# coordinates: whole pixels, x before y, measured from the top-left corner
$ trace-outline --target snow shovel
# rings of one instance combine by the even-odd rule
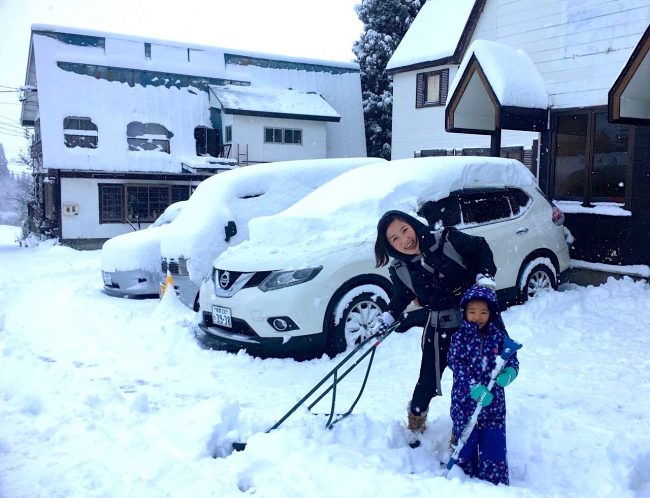
[[[281,418],[264,433],[268,433],[276,429],[285,421],[301,406],[328,380],[332,377],[332,382],[330,386],[313,401],[308,407],[309,412],[325,395],[332,391],[332,399],[331,408],[325,427],[331,430],[334,425],[352,413],[352,411],[360,399],[366,385],[376,350],[383,340],[400,326],[401,322],[394,322],[386,331],[382,336],[373,335],[368,337],[361,342],[323,378]],[[370,354],[370,358],[362,385],[358,394],[351,406],[346,412],[339,414],[335,414],[336,392],[337,384],[345,378],[359,363],[365,359]],[[374,343],[366,350],[339,376],[338,371],[370,342]],[[243,451],[246,447],[246,442],[232,442],[232,448],[236,451]]]
[[[473,430],[477,423],[479,415],[482,409],[481,401],[485,395],[483,394],[476,404],[474,411],[471,416],[460,437],[457,442],[446,466],[447,478],[453,466],[457,464],[460,453],[467,442]],[[506,336],[504,342],[502,351],[499,357],[497,357],[495,366],[492,370],[486,392],[490,392],[496,382],[496,378],[503,370],[507,361],[517,350],[521,349],[522,345]]]

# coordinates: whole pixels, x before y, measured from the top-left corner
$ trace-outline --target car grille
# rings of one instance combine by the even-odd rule
[[[178,275],[179,271],[179,267],[178,262],[172,260],[168,263],[167,259],[162,259],[161,262],[161,271],[163,274],[167,274],[168,269],[170,273]]]
[[[258,286],[272,271],[268,271],[249,273],[219,269],[215,269],[213,276],[214,289],[217,296],[224,297],[231,297],[243,288],[249,288]]]
[[[206,326],[216,328],[222,333],[237,334],[249,337],[259,337],[248,324],[243,320],[235,318],[232,318],[233,328],[227,328],[220,326],[215,325],[212,320],[212,316],[211,313],[205,312],[203,314],[203,321]]]

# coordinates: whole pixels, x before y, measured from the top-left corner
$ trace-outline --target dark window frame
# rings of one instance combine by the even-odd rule
[[[442,70],[429,71],[416,74],[416,108],[422,108],[444,106],[446,103],[449,86],[449,69],[440,69]],[[440,76],[439,90],[439,94],[434,100],[427,93],[428,86],[427,81],[430,76]]]
[[[158,184],[125,183],[98,183],[98,190],[99,214],[99,224],[111,224],[118,223],[123,224],[128,222],[137,223],[153,223],[157,217],[161,215],[167,207],[175,202],[189,199],[189,198],[195,187],[191,185],[171,184],[166,184],[162,185]],[[151,215],[141,217],[137,216],[129,217],[129,189],[153,189],[166,190],[167,201],[162,203],[158,202],[156,207],[160,212],[155,211],[156,215],[154,217],[151,207],[152,203],[149,195],[147,195],[147,212]],[[119,210],[119,215],[115,214],[107,217],[105,206],[112,201],[112,212],[117,213]],[[107,197],[108,194],[117,197],[116,201]]]
[[[66,116],[63,121],[64,141],[64,145],[68,148],[77,148],[75,147],[94,149],[98,148],[98,126],[94,123],[90,117],[72,116]]]
[[[555,200],[582,201],[582,207],[594,207],[596,202],[621,203],[615,199],[602,197],[594,200],[592,183],[594,152],[594,145],[596,130],[596,114],[603,114],[607,117],[607,107],[597,106],[598,107],[568,109],[551,113],[551,137],[550,158],[549,187],[550,197]],[[587,116],[587,122],[583,189],[581,196],[564,196],[556,194],[557,154],[558,140],[557,142],[558,119],[569,116]],[[636,126],[622,123],[616,123],[608,122],[612,125],[627,129],[628,135],[628,141],[626,155],[625,189],[623,209],[631,210],[631,200]]]
[[[149,122],[145,123],[137,121],[133,121],[127,124],[126,134],[129,151],[144,151],[146,152],[157,151],[169,154],[171,153],[171,138],[175,135],[163,125],[159,123]],[[141,132],[135,131],[139,128]]]
[[[231,143],[232,141],[232,125],[226,125],[224,131],[224,143]]]
[[[207,126],[197,126],[194,130],[194,136],[197,156],[204,156],[219,157],[221,141],[220,131],[216,129],[205,127]]]
[[[286,128],[264,127],[264,143],[273,144],[303,145],[303,130],[296,128]],[[291,141],[286,141],[289,132],[291,135]]]

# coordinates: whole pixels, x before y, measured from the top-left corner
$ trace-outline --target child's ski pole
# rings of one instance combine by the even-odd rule
[[[478,420],[478,417],[483,407],[481,403],[485,396],[485,392],[477,402],[474,411],[457,442],[446,466],[448,476],[450,471],[457,462],[462,449],[467,442]],[[511,339],[510,337],[506,336],[504,341],[502,353],[497,357],[495,366],[492,370],[486,392],[490,392],[494,385],[497,377],[504,368],[507,361],[517,350],[521,349],[522,345]]]

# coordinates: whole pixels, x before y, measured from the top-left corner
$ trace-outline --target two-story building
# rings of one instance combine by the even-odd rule
[[[648,53],[649,44],[650,0],[601,0],[594,2],[562,0],[459,0],[453,3],[442,0],[427,1],[387,65],[393,76],[393,158],[443,154],[486,154],[516,157],[529,165],[538,178],[540,188],[566,213],[565,224],[576,238],[571,248],[574,266],[648,276],[650,261],[650,81]]]
[[[147,226],[172,202],[187,199],[195,186],[208,176],[230,168],[280,160],[366,156],[359,68],[354,64],[261,54],[53,26],[36,25],[32,28],[26,79],[21,98],[23,126],[34,128],[35,140],[37,202],[30,208],[38,229],[56,235],[65,243],[78,247],[99,247],[104,240],[137,227]]]

